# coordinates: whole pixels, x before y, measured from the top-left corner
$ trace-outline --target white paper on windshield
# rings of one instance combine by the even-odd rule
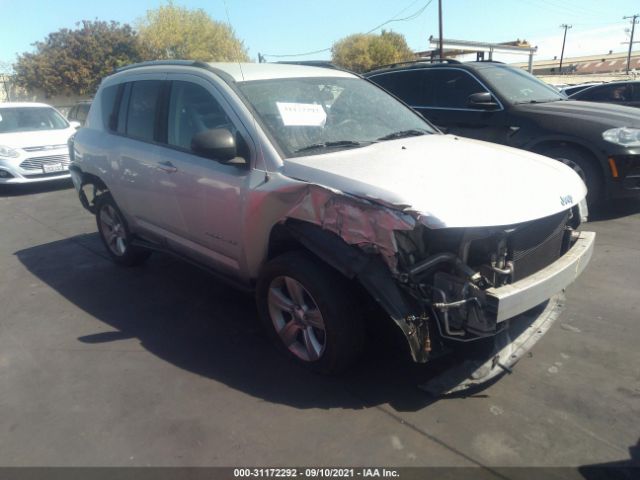
[[[300,103],[276,102],[277,107],[281,116],[284,126],[315,126],[324,127],[326,120],[326,113],[321,105],[316,104]]]

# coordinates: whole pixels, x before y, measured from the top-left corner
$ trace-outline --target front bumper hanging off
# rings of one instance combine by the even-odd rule
[[[571,248],[557,261],[536,273],[515,283],[498,288],[486,290],[493,311],[497,314],[497,322],[507,326],[493,337],[493,349],[480,358],[469,359],[446,371],[419,387],[435,396],[463,391],[489,381],[511,369],[542,337],[550,328],[562,312],[564,304],[564,289],[576,279],[586,267],[592,255],[595,239],[595,232],[581,232],[579,237]]]

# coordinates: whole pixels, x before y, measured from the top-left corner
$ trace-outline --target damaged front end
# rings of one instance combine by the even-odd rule
[[[288,215],[285,224],[298,241],[350,278],[357,279],[402,330],[408,342],[414,361],[421,363],[448,352],[464,350],[478,343],[494,343],[481,357],[468,358],[453,372],[448,372],[424,387],[431,392],[446,393],[482,383],[507,370],[547,331],[561,310],[561,292],[584,270],[592,254],[595,233],[576,231],[581,219],[579,206],[539,219],[509,226],[469,228],[429,228],[421,217],[319,187],[310,185],[305,196]]]

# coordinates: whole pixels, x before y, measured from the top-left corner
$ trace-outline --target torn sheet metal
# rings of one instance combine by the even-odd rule
[[[366,251],[380,254],[392,272],[396,272],[397,262],[396,254],[398,249],[396,242],[394,231],[403,230],[413,230],[417,222],[408,214],[396,211],[369,201],[346,195],[338,191],[312,184],[308,184],[304,193],[294,207],[289,211],[284,220],[290,218],[310,222],[338,235],[348,244],[357,246]]]

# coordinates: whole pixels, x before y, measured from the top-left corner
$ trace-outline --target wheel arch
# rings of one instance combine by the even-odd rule
[[[408,295],[402,291],[387,265],[379,255],[366,253],[357,247],[350,245],[335,233],[328,231],[317,225],[303,221],[289,219],[272,230],[269,245],[269,256],[283,253],[285,246],[304,249],[355,283],[392,319],[403,332],[408,341],[414,361],[427,362],[429,355],[423,348],[422,340],[416,333],[416,329],[409,324],[408,319],[421,316],[424,310]]]
[[[110,189],[102,179],[96,175],[82,171],[77,165],[71,165],[69,168],[73,181],[78,193],[80,201],[83,207],[93,214],[96,214],[96,199],[101,195],[110,191]],[[93,187],[92,189],[88,190],[84,187]]]
[[[599,161],[598,151],[595,147],[576,140],[577,139],[555,138],[544,138],[531,145],[527,146],[527,150],[544,155],[545,152],[555,148],[565,148],[574,150],[584,155],[592,165],[593,165],[603,178],[607,173],[606,169],[600,160]]]

